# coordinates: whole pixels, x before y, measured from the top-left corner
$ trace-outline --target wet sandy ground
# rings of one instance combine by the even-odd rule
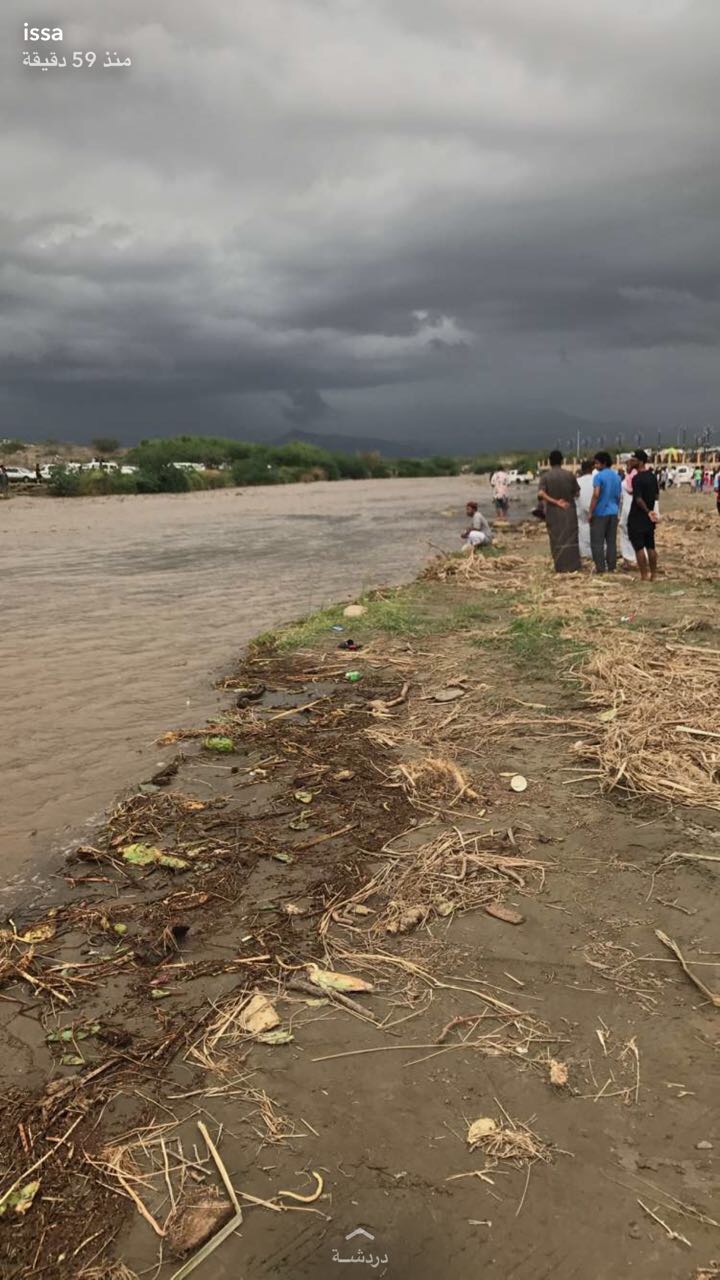
[[[89,816],[104,810],[116,794],[164,758],[153,742],[164,729],[209,715],[218,700],[210,680],[234,661],[241,646],[262,630],[368,587],[410,579],[432,549],[457,547],[467,499],[476,495],[490,516],[489,488],[473,476],[443,479],[349,482],[188,494],[65,500],[18,497],[0,505],[2,616],[0,663],[4,674],[1,741],[3,894],[15,895],[52,842],[63,844]],[[528,506],[532,490],[525,490],[513,510]]]

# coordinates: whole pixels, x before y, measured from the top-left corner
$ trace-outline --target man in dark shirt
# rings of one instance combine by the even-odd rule
[[[639,448],[631,461],[630,468],[634,463],[637,469],[632,481],[632,503],[628,519],[628,537],[635,551],[642,581],[655,581],[657,570],[657,555],[655,547],[655,527],[658,517],[654,510],[659,494],[657,479],[653,471],[647,468],[647,453]]]

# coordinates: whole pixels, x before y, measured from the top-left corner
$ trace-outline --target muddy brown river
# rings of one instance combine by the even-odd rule
[[[65,845],[121,791],[164,759],[154,740],[167,728],[203,720],[219,702],[212,679],[232,664],[245,642],[258,632],[340,598],[351,598],[364,588],[409,579],[435,547],[455,548],[463,525],[465,500],[475,494],[491,516],[488,486],[472,476],[442,479],[345,482],[169,495],[62,500],[18,496],[0,504],[2,623],[0,642],[3,683],[0,773],[2,780],[2,894],[9,895],[36,874],[50,848]],[[524,490],[515,513],[530,495]]]

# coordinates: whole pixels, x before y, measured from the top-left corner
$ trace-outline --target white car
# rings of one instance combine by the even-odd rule
[[[6,471],[8,478],[11,483],[17,483],[21,482],[26,483],[31,482],[36,483],[36,476],[35,472],[26,468],[14,466],[7,466]]]
[[[671,470],[672,481],[674,485],[678,486],[693,483],[694,467],[686,464],[681,464]]]
[[[522,472],[516,469],[513,469],[508,472],[508,480],[510,484],[529,484],[532,478],[531,472]]]

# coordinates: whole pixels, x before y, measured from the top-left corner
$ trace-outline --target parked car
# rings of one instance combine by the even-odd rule
[[[670,469],[670,474],[673,485],[678,486],[685,484],[693,484],[694,467],[686,464],[682,464]]]
[[[516,469],[511,469],[508,474],[509,483],[513,484],[529,484],[533,478],[531,472],[522,472]]]
[[[15,466],[7,466],[6,471],[8,478],[11,483],[36,483],[36,475],[34,471],[27,468]]]

